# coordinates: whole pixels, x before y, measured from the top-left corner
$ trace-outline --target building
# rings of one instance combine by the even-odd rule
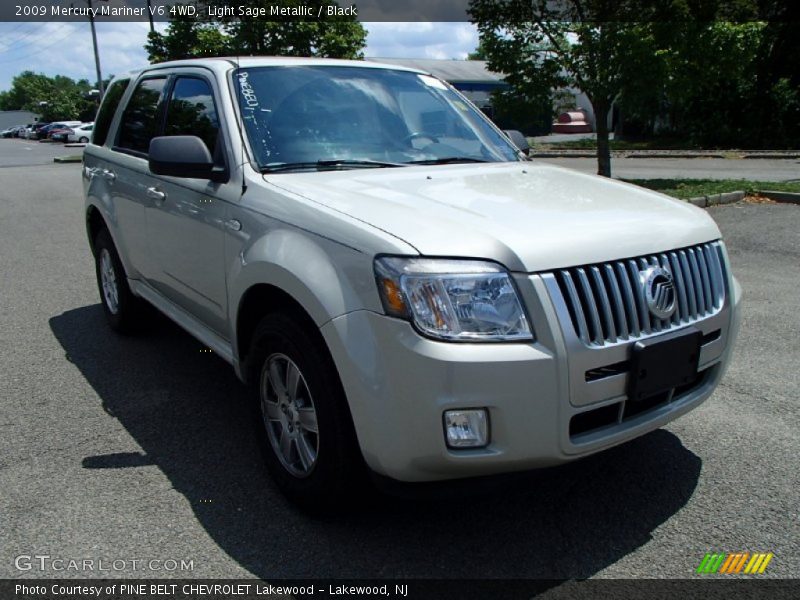
[[[495,118],[492,102],[492,93],[509,87],[502,74],[489,70],[486,61],[476,60],[428,59],[404,58],[386,58],[372,57],[364,60],[419,69],[429,73],[451,84],[491,118]],[[574,88],[567,88],[553,92],[554,111],[557,115],[570,110],[580,110],[584,112],[592,131],[595,129],[595,120],[592,106],[586,94]],[[525,124],[507,118],[496,120],[499,127],[526,130]],[[525,131],[533,135],[548,132]]]
[[[502,75],[488,70],[486,61],[470,60],[426,59],[404,58],[374,58],[365,59],[369,61],[414,68],[425,71],[449,83],[458,90],[479,108],[491,116],[492,112],[491,99],[492,92],[509,87],[504,80]]]
[[[12,127],[22,125],[27,125],[38,121],[40,116],[37,114],[29,111],[17,110],[13,110],[9,111],[0,111],[0,131]]]

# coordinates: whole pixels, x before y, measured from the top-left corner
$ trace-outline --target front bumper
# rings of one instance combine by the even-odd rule
[[[347,395],[361,450],[369,467],[377,473],[404,482],[422,482],[493,474],[556,465],[614,446],[658,428],[694,408],[710,396],[723,373],[738,330],[740,287],[730,278],[727,305],[711,326],[722,329],[718,345],[701,353],[701,376],[694,387],[629,417],[576,434],[574,416],[625,403],[623,383],[605,381],[598,397],[588,398],[575,379],[575,361],[570,357],[569,336],[565,336],[544,278],[538,275],[517,277],[517,282],[538,338],[535,343],[446,343],[423,338],[406,322],[367,311],[354,311],[330,321],[320,329],[331,351]],[[488,446],[480,449],[449,449],[445,443],[441,416],[446,409],[485,408],[489,411],[491,438]]]

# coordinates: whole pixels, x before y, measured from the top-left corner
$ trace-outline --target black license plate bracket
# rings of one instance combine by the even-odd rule
[[[628,384],[628,398],[635,401],[645,399],[679,386],[689,383],[696,378],[698,368],[702,336],[702,332],[693,327],[638,342],[632,348],[631,367]]]

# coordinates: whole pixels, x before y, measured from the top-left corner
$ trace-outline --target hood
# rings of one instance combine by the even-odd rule
[[[265,175],[269,183],[372,225],[399,238],[416,248],[422,255],[479,258],[498,261],[514,272],[534,272],[637,256],[706,242],[721,237],[717,226],[704,210],[655,192],[610,179],[536,162],[426,166]]]

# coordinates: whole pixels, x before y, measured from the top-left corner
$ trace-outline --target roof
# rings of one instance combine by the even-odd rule
[[[213,57],[170,61],[151,65],[130,71],[127,76],[132,76],[146,70],[154,70],[178,67],[191,67],[204,66],[213,69],[228,69],[235,65],[241,68],[250,68],[262,66],[286,66],[307,65],[356,67],[377,69],[382,68],[419,72],[421,70],[412,66],[372,60],[368,62],[360,60],[352,60],[309,57],[244,56],[231,56],[227,57]]]
[[[473,83],[500,84],[504,83],[502,75],[489,70],[486,61],[476,60],[455,60],[433,59],[401,58],[367,58],[366,61],[416,69],[427,72],[450,83]]]

